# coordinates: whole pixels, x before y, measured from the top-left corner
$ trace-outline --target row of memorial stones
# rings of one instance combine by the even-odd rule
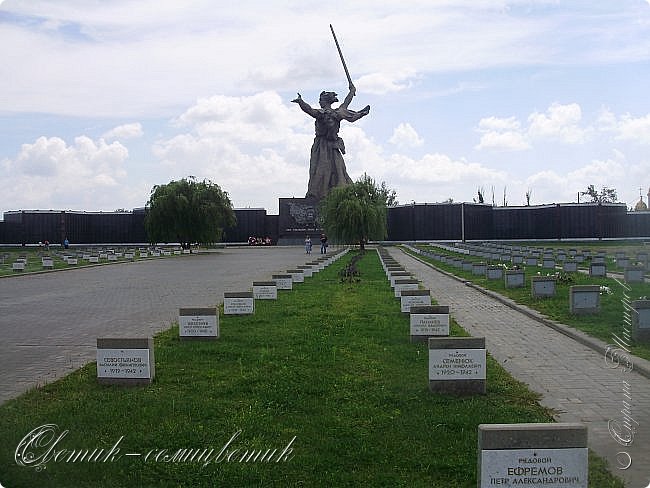
[[[121,260],[134,260],[137,258],[144,258],[188,254],[192,252],[188,249],[182,249],[178,248],[164,249],[155,247],[149,248],[118,250],[109,249],[105,250],[90,249],[88,250],[63,251],[61,252],[55,251],[49,254],[43,254],[40,256],[42,268],[46,270],[49,269],[54,269],[54,259],[60,259],[69,266],[75,266],[84,262],[88,264],[98,264],[102,262],[115,262]],[[13,271],[20,272],[24,271],[27,265],[28,255],[19,255],[11,267]]]
[[[581,424],[573,423],[544,423],[534,424],[525,423],[521,424],[479,424],[478,467],[478,488],[491,487],[497,485],[512,486],[528,484],[538,484],[551,487],[588,487],[587,427]],[[410,314],[410,342],[428,341],[429,358],[428,379],[431,393],[467,394],[486,394],[486,350],[484,337],[449,337],[449,306],[431,306],[430,290],[421,289],[420,282],[383,249],[378,251],[384,269],[396,296],[400,298],[401,311]]]
[[[548,248],[544,249],[521,246],[506,246],[493,243],[471,244],[458,243],[453,246],[434,244],[443,249],[462,254],[479,257],[487,260],[510,263],[515,266],[523,265],[532,266],[540,266],[546,269],[554,269],[561,265],[564,272],[577,272],[579,266],[588,266],[590,276],[606,276],[606,263],[607,255],[602,251],[594,253],[590,250],[568,249],[570,250]],[[626,278],[630,282],[639,282],[644,280],[644,272],[648,271],[648,252],[639,250],[634,258],[626,256],[624,252],[616,252],[614,259],[616,267],[622,269]]]
[[[470,272],[474,275],[484,277],[489,280],[504,280],[505,288],[520,288],[525,287],[525,271],[521,269],[505,269],[501,266],[491,266],[484,263],[471,261],[421,249],[407,246],[413,252]],[[600,303],[601,287],[597,285],[574,285],[569,288],[569,312],[577,315],[594,314],[600,313]],[[631,312],[632,337],[641,342],[650,342],[650,300],[640,299],[630,301]],[[553,275],[546,276],[539,275],[531,277],[531,293],[534,298],[546,298],[555,296],[557,278]],[[625,278],[628,283],[644,282],[642,271],[640,277],[635,275],[630,276],[632,270],[627,268]],[[449,251],[456,249],[445,245],[437,244],[437,246]],[[605,274],[589,273],[593,277],[607,276]],[[593,262],[590,267],[605,266]]]
[[[99,383],[106,384],[138,385],[152,383],[155,373],[153,338],[97,338],[97,375]],[[282,273],[273,274],[270,281],[253,281],[252,291],[232,291],[224,293],[223,305],[224,315],[246,315],[255,313],[255,300],[276,300],[278,295],[278,290],[292,290],[294,283],[301,283],[338,259],[346,253],[348,249],[343,249],[334,253],[323,256],[314,261],[288,270]],[[219,313],[217,307],[179,308],[179,338],[183,340],[215,340],[219,338]]]

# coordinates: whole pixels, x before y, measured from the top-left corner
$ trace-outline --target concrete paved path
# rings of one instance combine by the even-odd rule
[[[53,381],[95,359],[97,337],[150,336],[176,322],[179,307],[210,306],[223,302],[223,291],[249,290],[253,280],[269,279],[274,271],[282,271],[317,258],[318,253],[307,256],[302,247],[226,248],[218,252],[143,261],[5,278],[0,279],[0,403],[17,396],[31,388]]]
[[[488,352],[515,377],[542,395],[541,404],[557,411],[556,420],[563,422],[580,422],[588,426],[589,447],[608,460],[611,472],[623,479],[629,488],[646,488],[650,486],[650,379],[633,372],[624,372],[623,368],[609,368],[604,356],[528,316],[436,270],[396,248],[387,248],[390,254],[420,280],[439,304],[449,306],[452,317],[473,336],[485,337]],[[625,420],[636,429],[632,443],[626,447],[618,444],[608,430],[609,420],[617,421],[622,426]],[[631,460],[631,465],[626,469],[618,468],[627,465]],[[618,428],[621,433],[627,434],[626,430]]]

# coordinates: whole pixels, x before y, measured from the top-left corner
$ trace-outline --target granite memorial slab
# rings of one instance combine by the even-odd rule
[[[181,340],[216,340],[219,336],[219,317],[217,307],[195,307],[191,308],[179,308],[179,336]]]
[[[519,424],[481,424],[478,428],[478,488],[530,486],[542,486],[548,488],[588,488],[588,467],[587,426],[576,423],[523,423]]]
[[[400,296],[401,312],[406,313],[410,313],[411,307],[418,306],[431,306],[431,298],[429,290],[419,289],[410,290],[401,290]]]
[[[155,376],[154,346],[152,338],[97,338],[97,350],[96,354],[97,368],[97,379],[99,384],[108,384],[132,386],[150,384]]]
[[[569,288],[569,302],[570,312],[574,314],[594,314],[600,312],[600,285],[576,285]]]
[[[254,314],[255,306],[253,292],[251,291],[242,291],[238,292],[225,292],[223,304],[224,308],[224,315],[239,315]]]
[[[254,281],[252,285],[254,299],[265,300],[276,300],[278,287],[276,281]]]
[[[410,308],[410,342],[420,342],[427,341],[429,337],[444,336],[449,336],[450,323],[449,310],[449,306],[415,306]]]
[[[435,338],[428,338],[429,360],[429,390],[434,393],[445,393],[459,395],[486,394],[486,353],[484,337],[445,337]]]

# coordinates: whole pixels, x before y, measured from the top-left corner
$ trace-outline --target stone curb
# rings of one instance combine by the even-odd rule
[[[546,326],[551,328],[595,351],[601,354],[605,357],[608,345],[601,341],[590,336],[576,329],[550,319],[546,316],[537,311],[523,305],[517,303],[509,298],[491,290],[486,289],[482,287],[439,268],[415,255],[406,253],[402,248],[401,251],[425,265],[478,291],[496,300],[505,305],[522,313],[530,318],[539,322]],[[633,370],[646,378],[650,379],[650,362],[644,359],[630,354],[633,359]]]

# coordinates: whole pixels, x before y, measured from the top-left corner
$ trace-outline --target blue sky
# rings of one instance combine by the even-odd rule
[[[370,115],[352,124],[344,122],[340,134],[347,144],[346,165],[353,180],[365,173],[395,189],[400,202],[472,201],[481,187],[489,203],[522,205],[529,190],[532,204],[571,202],[589,185],[616,188],[620,201],[632,206],[650,190],[650,0],[587,1],[456,0],[320,2],[308,1],[178,1],[6,0],[0,3],[0,94],[0,212],[23,209],[111,210],[144,206],[153,186],[190,175],[212,180],[228,192],[235,207],[262,207],[275,214],[279,197],[305,196],[314,121],[289,101],[299,92],[314,107],[322,89],[346,95],[347,83],[328,26],[333,23],[358,93],[350,108],[372,105]]]

